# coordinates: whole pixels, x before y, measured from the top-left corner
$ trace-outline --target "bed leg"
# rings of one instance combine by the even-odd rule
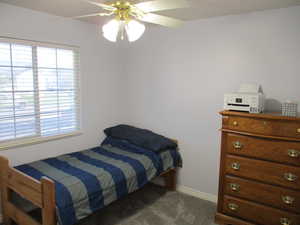
[[[46,177],[42,177],[41,181],[42,187],[43,204],[42,213],[42,224],[45,225],[56,225],[57,223],[56,216],[56,212],[55,193],[55,185],[53,181]]]
[[[3,221],[3,225],[10,225],[12,224],[12,220],[9,217],[6,212],[7,206],[6,208],[6,203],[10,201],[11,196],[11,192],[10,191],[7,187],[8,171],[9,166],[9,162],[7,158],[0,156],[0,175],[1,199],[1,204]]]
[[[167,173],[166,173],[164,177],[165,183],[166,188],[170,191],[176,191],[177,175],[175,168],[174,170],[171,170]]]

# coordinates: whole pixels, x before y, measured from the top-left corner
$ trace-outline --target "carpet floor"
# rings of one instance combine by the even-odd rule
[[[77,225],[215,225],[214,220],[214,215],[216,211],[216,206],[214,203],[206,201],[187,195],[177,192],[169,192],[165,189],[159,186],[153,184],[149,184],[138,191],[127,196],[122,199],[115,202],[96,213],[80,221]],[[40,211],[31,212],[33,217],[40,221]]]
[[[120,200],[113,203],[104,209],[81,221],[78,225],[215,225],[214,220],[214,216],[216,209],[216,204],[193,197],[177,192],[167,192],[165,189],[153,184],[149,184],[140,190]]]

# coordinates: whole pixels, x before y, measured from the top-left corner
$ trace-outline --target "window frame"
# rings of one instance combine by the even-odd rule
[[[13,148],[36,144],[37,144],[54,140],[62,139],[70,137],[77,136],[82,134],[82,112],[81,108],[82,104],[81,92],[80,69],[80,48],[77,46],[44,42],[28,40],[0,36],[0,42],[4,43],[25,45],[32,46],[33,49],[39,47],[54,48],[59,49],[72,50],[76,55],[78,59],[77,64],[79,65],[74,66],[74,76],[76,101],[76,116],[77,130],[67,133],[60,134],[48,136],[41,136],[41,130],[40,128],[36,135],[0,141],[0,151],[7,150]],[[33,71],[38,69],[37,64],[33,63],[32,67]],[[36,109],[36,105],[40,105],[39,101],[35,103],[35,111]],[[36,101],[36,94],[34,94],[34,100]],[[36,114],[37,117],[40,117],[40,113],[39,115]],[[39,74],[36,70],[34,73]],[[37,57],[37,55],[33,55],[33,57]],[[37,53],[35,50],[33,53]]]

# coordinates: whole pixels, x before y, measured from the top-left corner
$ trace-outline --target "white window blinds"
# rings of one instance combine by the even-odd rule
[[[79,130],[79,88],[78,84],[79,68],[79,54],[77,48],[64,47],[26,41],[22,41],[11,39],[0,39],[0,143],[19,139],[30,138],[40,138],[65,134],[74,132]]]

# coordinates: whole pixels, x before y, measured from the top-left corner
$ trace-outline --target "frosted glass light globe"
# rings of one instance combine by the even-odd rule
[[[110,21],[102,27],[103,35],[106,39],[112,42],[116,42],[119,33],[120,25],[119,21],[115,19],[114,19]]]
[[[133,42],[137,40],[142,36],[145,31],[145,25],[135,20],[130,20],[125,27],[128,39],[131,42]]]

